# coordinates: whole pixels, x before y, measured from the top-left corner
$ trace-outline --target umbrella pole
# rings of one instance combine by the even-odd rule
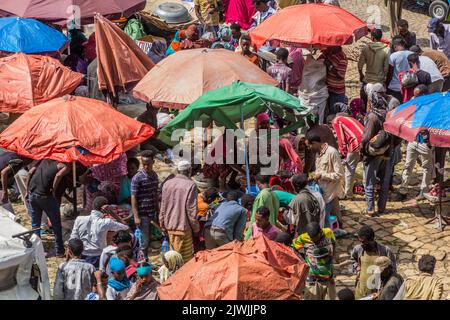
[[[77,216],[77,193],[76,176],[76,161],[73,161],[72,164],[73,182],[73,205],[74,215]]]
[[[244,120],[243,107],[241,103],[240,107],[241,115],[241,121],[240,126],[241,128],[244,132],[244,153],[245,159],[246,173],[247,189],[247,193],[251,192],[250,191],[250,179],[249,162],[247,149],[247,145],[245,140],[245,133]]]

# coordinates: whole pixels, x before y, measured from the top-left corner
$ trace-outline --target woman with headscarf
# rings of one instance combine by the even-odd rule
[[[219,188],[221,191],[226,190],[227,184],[229,188],[236,189],[240,187],[239,183],[235,180],[239,172],[244,173],[240,165],[239,166],[235,160],[234,164],[230,164],[226,163],[227,159],[227,153],[231,151],[237,150],[237,148],[232,149],[228,148],[228,144],[226,139],[226,135],[222,135],[215,141],[213,146],[206,159],[205,164],[203,168],[203,176],[208,179],[212,179],[219,178]],[[228,183],[227,182],[227,178],[230,176]],[[236,151],[234,155],[236,160]],[[236,148],[236,141],[234,141],[235,145]]]
[[[218,34],[218,41],[214,42],[211,48],[214,49],[221,47],[228,50],[233,51],[235,50],[235,46],[231,43],[232,37],[232,31],[230,27],[231,26],[224,25],[219,29]]]
[[[158,300],[157,288],[159,287],[159,283],[153,278],[152,273],[152,267],[149,263],[145,262],[137,266],[137,274],[138,278],[136,282],[132,286],[130,290],[127,295],[126,300]]]
[[[156,64],[165,58],[165,54],[167,49],[167,46],[165,42],[160,40],[157,40],[153,42],[151,47],[148,53],[148,55],[154,64]]]
[[[292,175],[303,172],[303,165],[299,156],[295,151],[291,142],[287,139],[284,138],[280,140],[279,169],[280,173],[286,172]]]
[[[194,24],[186,28],[181,30],[177,31],[171,43],[166,52],[166,56],[170,55],[181,50],[200,48],[207,46],[207,41],[200,38],[197,26]]]
[[[125,263],[120,259],[116,257],[110,258],[109,267],[113,277],[109,279],[106,292],[106,296],[107,300],[124,300],[129,292],[131,285],[130,281],[126,275],[125,271],[126,267]]]
[[[172,250],[163,254],[162,257],[163,266],[161,266],[158,272],[159,272],[160,276],[160,281],[161,285],[163,283],[180,268],[182,267],[184,263],[183,260],[182,255],[176,251]]]

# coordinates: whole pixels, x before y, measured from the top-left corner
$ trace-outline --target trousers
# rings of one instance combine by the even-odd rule
[[[365,182],[364,180],[365,196],[367,210],[371,212],[375,210],[375,186],[379,181],[380,187],[380,191],[378,195],[378,211],[381,213],[385,211],[388,195],[390,178],[392,173],[392,167],[389,159],[385,159],[382,157],[375,157],[368,159],[364,164],[364,168]]]
[[[350,153],[348,153],[344,167],[345,175],[345,187],[344,185],[345,196],[349,198],[353,197],[353,187],[356,169],[358,164],[360,160],[360,154],[358,150],[357,151]]]
[[[407,145],[406,159],[404,169],[402,173],[402,181],[401,186],[399,192],[402,194],[407,194],[408,188],[411,178],[414,167],[418,158],[420,158],[422,165],[423,173],[422,180],[420,188],[421,193],[427,192],[432,180],[433,174],[433,149],[428,147],[426,144],[422,144],[417,142],[409,142]]]

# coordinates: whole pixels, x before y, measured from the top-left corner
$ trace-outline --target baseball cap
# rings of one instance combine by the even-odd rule
[[[437,18],[433,18],[429,20],[428,25],[428,32],[435,32],[436,29],[440,23],[440,20]]]

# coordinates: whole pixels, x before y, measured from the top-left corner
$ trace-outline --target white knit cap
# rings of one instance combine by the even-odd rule
[[[191,168],[191,165],[189,161],[185,160],[181,160],[178,164],[178,171],[185,171]]]

